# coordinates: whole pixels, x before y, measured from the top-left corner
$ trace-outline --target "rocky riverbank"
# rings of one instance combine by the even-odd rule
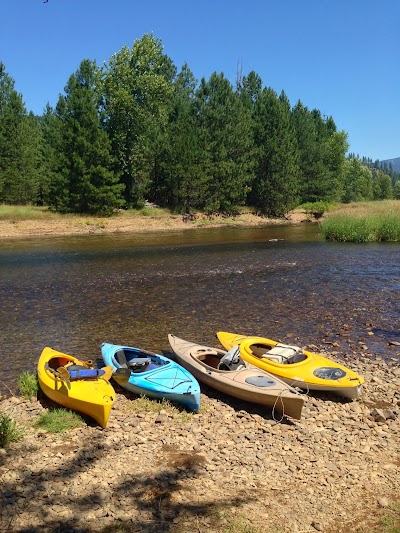
[[[294,533],[320,531],[332,533],[381,531],[375,528],[382,513],[391,513],[391,505],[400,499],[400,429],[398,413],[400,402],[400,377],[399,352],[393,351],[393,362],[386,363],[361,353],[350,365],[367,379],[362,397],[355,401],[347,401],[323,394],[309,394],[300,421],[275,421],[270,411],[220,395],[203,387],[201,412],[195,415],[160,408],[158,412],[148,413],[134,409],[135,398],[119,389],[108,427],[104,430],[92,425],[55,435],[32,428],[32,423],[48,406],[42,401],[25,401],[17,397],[4,398],[0,403],[0,410],[27,428],[23,439],[0,451],[0,530],[18,532],[72,531],[135,532],[290,532]]]

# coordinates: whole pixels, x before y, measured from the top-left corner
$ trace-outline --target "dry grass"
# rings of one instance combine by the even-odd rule
[[[335,209],[332,213],[335,217],[338,216],[367,217],[376,215],[378,216],[386,214],[389,212],[400,214],[400,200],[384,200],[380,201],[362,202],[357,202],[346,204],[342,204]]]
[[[147,413],[151,413],[155,414],[164,411],[169,415],[179,419],[183,422],[190,421],[193,416],[193,413],[187,411],[179,405],[172,404],[169,400],[165,399],[159,400],[147,397],[143,395],[133,399],[124,405],[127,412]]]
[[[53,220],[58,218],[62,218],[62,215],[52,212],[46,207],[29,206],[29,205],[24,206],[12,205],[6,205],[2,204],[4,205],[0,205],[0,220],[16,222],[26,220]]]

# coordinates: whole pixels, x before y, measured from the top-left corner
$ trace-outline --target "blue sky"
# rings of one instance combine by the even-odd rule
[[[197,79],[221,72],[234,83],[239,64],[244,75],[253,70],[261,77],[264,86],[269,86],[279,93],[284,90],[293,106],[299,100],[310,109],[317,108],[325,115],[333,117],[338,128],[349,133],[350,152],[380,160],[400,157],[400,2],[395,0],[255,0],[248,2],[233,0],[205,0],[193,2],[189,0],[154,0],[150,2],[133,0],[42,0],[0,0],[2,24],[0,35],[0,59],[5,65],[6,71],[15,81],[15,89],[22,94],[27,109],[41,115],[47,102],[54,106],[70,75],[75,72],[83,59],[94,59],[100,65],[125,44],[130,46],[147,32],[162,40],[165,52],[179,69],[186,61]]]

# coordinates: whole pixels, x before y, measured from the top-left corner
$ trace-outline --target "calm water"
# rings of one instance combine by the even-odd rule
[[[352,354],[352,347],[364,342],[372,353],[395,358],[395,349],[388,347],[388,340],[400,340],[400,246],[396,244],[357,245],[326,243],[319,237],[317,225],[307,225],[248,229],[231,228],[191,230],[161,234],[69,237],[0,241],[0,392],[7,393],[7,386],[15,392],[18,376],[25,370],[35,370],[38,357],[43,347],[48,346],[85,358],[100,357],[100,343],[105,341],[138,346],[155,351],[170,350],[166,334],[171,333],[191,340],[216,345],[215,332],[221,330],[258,334],[279,340],[304,345],[308,343],[339,342],[341,354]],[[375,336],[368,336],[368,324],[374,328]]]

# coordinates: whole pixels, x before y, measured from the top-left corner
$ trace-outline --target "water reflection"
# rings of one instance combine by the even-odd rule
[[[389,357],[395,355],[384,332],[399,331],[399,278],[400,248],[395,245],[341,245],[321,241],[315,224],[251,229],[228,228],[155,234],[32,239],[21,241],[3,241],[0,253],[0,363],[2,393],[4,384],[15,390],[17,377],[24,369],[33,370],[41,350],[46,345],[87,358],[98,357],[100,343],[104,341],[135,345],[155,351],[169,350],[167,336],[169,332],[207,344],[216,344],[215,332],[219,329],[258,334],[285,341],[305,343],[339,342],[341,353],[350,353],[364,342],[370,351]],[[375,327],[376,335],[368,335],[368,325]]]

